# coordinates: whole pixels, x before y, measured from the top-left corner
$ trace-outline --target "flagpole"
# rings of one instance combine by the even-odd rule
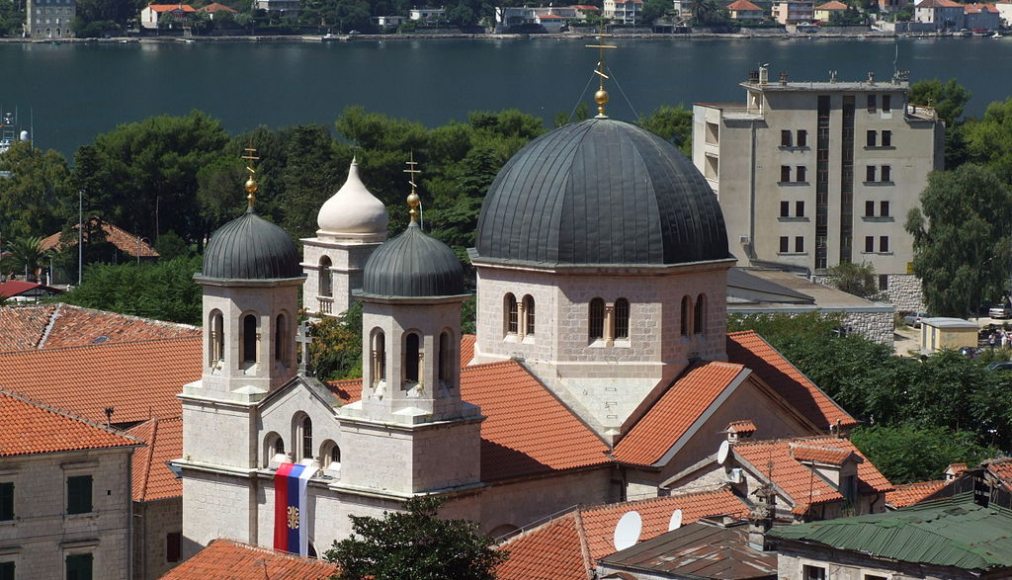
[[[78,263],[79,268],[78,275],[78,286],[81,286],[82,282],[83,266],[83,193],[83,189],[79,189],[79,216],[78,239],[79,258]]]

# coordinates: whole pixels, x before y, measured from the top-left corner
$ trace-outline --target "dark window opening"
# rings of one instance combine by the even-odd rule
[[[15,580],[15,562],[0,562],[0,580]]]
[[[889,252],[889,236],[880,236],[880,252],[884,253]]]
[[[876,95],[867,95],[867,111],[870,113],[874,113],[876,110],[876,105],[877,99]]]
[[[705,330],[705,305],[706,299],[704,295],[699,294],[695,306],[693,330],[693,334],[703,334]]]
[[[866,145],[869,147],[875,147],[877,142],[876,138],[877,134],[875,130],[868,130],[866,136]]]
[[[804,253],[804,236],[795,236],[795,252],[800,253]]]
[[[882,147],[891,147],[891,130],[883,130],[882,133]]]
[[[789,217],[789,201],[780,201],[780,217]]]
[[[789,252],[789,238],[786,236],[781,236],[779,239],[779,243],[780,253],[785,253]]]
[[[386,380],[386,364],[385,341],[385,335],[381,330],[374,335],[374,357],[373,380],[374,385]]]
[[[874,236],[865,236],[865,253],[874,253]]]
[[[798,130],[797,135],[797,147],[807,147],[807,130]]]
[[[806,166],[796,166],[796,178],[797,182],[807,182],[807,170]]]
[[[891,166],[887,165],[881,166],[881,181],[886,182],[891,182]]]
[[[312,439],[313,437],[312,422],[309,417],[305,417],[302,421],[301,425],[302,447],[302,459],[312,459],[314,454]]]
[[[884,274],[880,274],[878,277],[878,287],[880,291],[884,291],[888,290],[888,275]]]
[[[181,558],[181,532],[171,532],[166,535],[166,562],[170,563],[179,562]]]
[[[257,346],[256,317],[250,313],[243,318],[243,353],[242,358],[243,362],[252,363],[257,362]]]
[[[505,298],[506,328],[506,334],[517,334],[518,330],[518,305],[514,294],[508,293]]]
[[[866,166],[866,182],[875,182],[876,174],[876,170],[875,166]]]
[[[865,206],[865,217],[874,217],[874,201],[866,201]]]
[[[882,111],[887,113],[891,111],[891,95],[883,95],[881,105]]]
[[[67,514],[77,514],[90,513],[92,510],[92,475],[85,475],[83,476],[73,476],[67,478]]]
[[[589,307],[589,329],[588,338],[592,341],[604,338],[604,325],[605,305],[603,299],[599,298],[595,298],[591,300]]]
[[[67,556],[65,562],[67,580],[93,580],[93,554],[75,554]]]
[[[790,182],[790,166],[781,166],[780,175],[780,181],[784,183]]]
[[[792,135],[790,130],[781,130],[781,147],[792,147]]]
[[[614,307],[615,325],[615,339],[629,339],[629,325],[630,309],[628,299],[620,298],[616,300]]]
[[[805,213],[805,201],[796,201],[795,207],[796,209],[796,217],[804,217]]]
[[[276,318],[274,345],[274,353],[275,361],[283,363],[286,362],[285,357],[286,336],[287,332],[286,323],[286,319],[283,314],[279,314]]]
[[[0,484],[0,521],[9,521],[14,519],[14,482],[4,482]]]
[[[331,297],[333,289],[332,290],[331,260],[325,256],[320,260],[318,284],[319,288],[319,295],[325,297]]]
[[[535,335],[535,302],[532,296],[526,295],[523,299],[524,312],[525,318],[525,335]]]
[[[684,296],[681,303],[680,335],[687,336],[689,333],[689,319],[690,315],[691,301],[688,296]]]
[[[890,201],[880,201],[880,215],[883,217],[889,217],[890,213]]]
[[[419,364],[420,342],[419,335],[412,333],[407,335],[405,343],[404,367],[405,381],[415,383],[419,382]]]

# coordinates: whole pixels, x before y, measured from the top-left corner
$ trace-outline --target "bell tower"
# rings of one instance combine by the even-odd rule
[[[460,307],[465,298],[463,267],[448,246],[424,234],[417,221],[419,198],[412,178],[412,190],[408,198],[411,222],[405,232],[383,244],[371,257],[365,267],[362,290],[356,297],[363,302],[363,387],[361,400],[341,408],[339,418],[347,451],[342,466],[341,485],[405,495],[478,485],[480,478],[480,408],[461,400],[459,382]]]

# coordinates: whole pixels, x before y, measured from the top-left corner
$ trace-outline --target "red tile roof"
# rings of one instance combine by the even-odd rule
[[[746,442],[737,444],[732,448],[736,458],[749,464],[757,475],[764,477],[771,472],[773,484],[785,493],[794,506],[792,512],[802,516],[813,505],[844,500],[843,496],[831,485],[814,473],[813,468],[792,455],[792,449],[797,447],[833,449],[856,455],[861,460],[856,468],[860,487],[865,491],[884,492],[894,489],[892,485],[857,449],[849,440],[827,436],[816,437]]]
[[[158,252],[143,238],[98,218],[91,218],[88,228],[93,228],[96,222],[105,234],[105,241],[111,244],[121,252],[130,256],[146,258],[159,256]],[[60,240],[62,232],[58,232],[44,238],[41,242],[42,250],[62,250]],[[151,4],[150,8],[157,12],[164,12],[178,10],[185,12],[197,12],[192,6],[172,4],[163,5]],[[67,241],[67,247],[73,247],[77,245],[77,239],[76,235]],[[85,244],[88,243],[87,228],[85,234]],[[77,231],[78,225],[74,224],[73,229]]]
[[[218,539],[213,541],[205,548],[189,559],[162,576],[162,580],[246,580],[264,578],[275,580],[324,580],[337,572],[337,566],[320,560],[310,559],[229,540]]]
[[[210,13],[224,12],[233,14],[238,13],[238,11],[226,5],[220,3],[214,2],[200,9],[200,11]]]
[[[574,510],[526,533],[511,538],[503,547],[509,554],[509,558],[496,569],[496,578],[500,580],[587,580],[592,577],[589,572],[593,565],[587,558],[587,550],[582,531],[579,511]]]
[[[502,546],[511,556],[496,572],[499,580],[526,580],[585,579],[593,577],[592,571],[596,561],[615,552],[614,531],[619,520],[625,513],[635,510],[641,516],[642,527],[639,541],[646,541],[667,532],[673,512],[681,509],[683,525],[693,523],[704,517],[718,515],[729,515],[740,518],[748,515],[748,507],[726,488],[685,494],[668,497],[593,506],[581,507],[510,539]]]
[[[915,7],[919,8],[960,8],[964,6],[951,0],[924,0]]]
[[[724,432],[743,434],[750,434],[755,433],[758,429],[754,422],[748,418],[744,420],[739,420],[729,423]]]
[[[467,367],[461,370],[461,395],[464,400],[480,406],[487,419],[482,423],[481,432],[482,440],[481,475],[484,482],[542,473],[604,464],[609,461],[606,455],[608,447],[522,366],[516,360]]]
[[[134,501],[152,501],[182,496],[181,482],[169,469],[166,462],[182,456],[182,422],[181,417],[166,419],[151,419],[127,431],[128,434],[144,442],[145,446],[136,451],[132,463],[132,493]]]
[[[945,487],[947,482],[943,480],[934,480],[897,485],[895,489],[886,493],[886,504],[896,509],[910,506],[918,503]]]
[[[460,365],[462,368],[468,365],[474,357],[474,349],[476,341],[476,335],[466,334],[461,337],[460,346]]]
[[[0,457],[7,457],[57,452],[134,446],[141,445],[138,441],[114,432],[96,423],[91,423],[67,413],[31,400],[19,394],[0,390],[0,417],[4,417],[0,432]]]
[[[201,378],[201,336],[178,338],[71,348],[38,350],[0,354],[0,389],[15,391],[38,401],[73,412],[87,419],[102,423],[106,421],[105,408],[114,407],[113,424],[138,422],[154,417],[176,417],[181,415],[181,405],[176,396],[185,384]]]
[[[836,448],[802,444],[791,444],[790,449],[791,455],[795,460],[803,462],[819,463],[827,465],[841,466],[849,460],[853,459],[860,463],[860,459],[849,449]]]
[[[513,360],[465,367],[461,371],[461,396],[466,401],[480,406],[486,418],[482,425],[481,479],[487,482],[571,469],[601,465],[608,462],[608,447],[519,363]],[[329,389],[347,403],[355,401],[361,397],[361,379],[329,382]]]
[[[746,366],[804,416],[821,428],[827,430],[838,421],[842,427],[856,426],[858,422],[839,406],[768,343],[754,331],[728,333],[727,340],[727,352],[729,360]]]
[[[10,280],[0,284],[0,299],[5,298],[9,298],[19,296],[33,290],[41,288],[46,295],[57,294],[63,291],[45,286],[36,282],[29,282],[21,280]]]
[[[748,0],[737,0],[726,7],[727,10],[737,12],[763,12],[762,8]]]
[[[84,308],[66,304],[49,304],[43,305],[0,308],[0,352],[58,348],[179,337],[199,337],[203,331],[197,327]]]
[[[1012,491],[1012,458],[1002,458],[987,462],[986,466],[989,473],[996,477],[1008,491]]]
[[[815,10],[834,11],[838,11],[847,10],[848,6],[844,3],[837,0],[830,0],[830,1],[815,7]]]
[[[641,465],[652,465],[659,461],[669,450],[701,417],[706,409],[735,381],[744,378],[746,370],[742,365],[718,362],[708,362],[691,369],[676,381],[615,446],[614,456],[619,462]]]

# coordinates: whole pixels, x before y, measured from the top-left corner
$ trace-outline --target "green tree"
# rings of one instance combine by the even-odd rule
[[[950,316],[967,316],[987,303],[1001,299],[1006,293],[1012,256],[1012,191],[990,169],[968,163],[953,171],[931,173],[927,187],[921,196],[921,208],[911,209],[905,227],[914,239],[914,273],[921,279],[928,309],[935,314]]]
[[[935,479],[940,479],[948,464],[962,462],[972,466],[983,460],[1000,454],[997,449],[979,444],[974,434],[966,431],[954,431],[940,427],[921,426],[907,423],[894,426],[882,426],[862,427],[855,430],[851,438],[856,447],[893,483],[904,483]]]
[[[871,300],[877,300],[880,296],[874,268],[872,264],[866,262],[859,264],[851,262],[843,262],[828,269],[829,280],[836,288],[854,295]]]
[[[10,37],[15,36],[20,36],[23,30],[25,19],[24,11],[20,9],[20,5],[13,0],[0,0],[0,36]]]
[[[5,249],[10,255],[11,261],[10,267],[13,272],[24,276],[29,281],[35,281],[39,279],[38,273],[42,268],[46,259],[50,256],[50,252],[42,248],[42,237],[35,236],[14,239]]]
[[[313,340],[309,348],[310,361],[317,377],[323,380],[332,380],[362,377],[362,303],[355,302],[346,312],[337,317],[326,317],[310,326]]]
[[[938,79],[929,79],[915,82],[911,84],[908,98],[909,104],[928,106],[933,108],[941,119],[950,127],[956,125],[962,117],[966,105],[971,97],[971,93],[954,79],[943,82]]]
[[[641,26],[652,26],[655,21],[665,16],[672,11],[672,3],[665,0],[645,0],[640,16]]]
[[[654,133],[677,146],[686,156],[690,156],[692,147],[692,111],[681,105],[674,106],[662,105],[650,114],[639,119],[638,124],[643,128]]]
[[[30,144],[18,142],[0,157],[0,170],[10,172],[10,177],[0,179],[0,233],[5,239],[30,236],[45,236],[56,232],[72,214],[76,222],[77,208],[76,195],[71,194],[70,172],[64,159],[55,150],[44,151],[32,148]]]
[[[963,127],[962,135],[969,161],[981,164],[993,169],[1001,180],[1008,184],[1012,184],[1012,97],[1003,101],[990,103],[982,118],[968,120]]]
[[[507,553],[496,549],[491,539],[481,534],[474,522],[440,519],[437,514],[441,501],[433,497],[414,497],[405,502],[406,512],[385,512],[383,519],[350,515],[354,532],[349,538],[335,543],[326,555],[327,560],[336,563],[341,570],[333,577],[342,580],[413,578],[435,580],[492,580],[495,576],[495,568],[506,559]]]
[[[157,319],[196,325],[201,324],[202,291],[193,279],[193,275],[201,269],[201,256],[191,256],[150,263],[137,264],[133,262],[116,265],[95,264],[86,269],[82,285],[61,297],[62,301],[80,306]]]

